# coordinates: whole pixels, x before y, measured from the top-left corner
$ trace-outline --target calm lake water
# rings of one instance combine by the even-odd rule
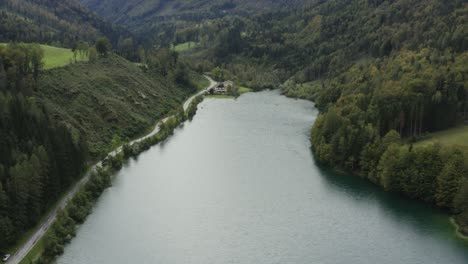
[[[238,263],[246,264],[299,263],[309,264],[368,263],[425,263],[468,263],[468,243],[457,238],[447,216],[421,203],[386,193],[366,181],[353,176],[341,175],[319,167],[315,162],[309,147],[309,131],[318,113],[311,102],[282,97],[276,90],[242,95],[239,99],[207,99],[200,104],[198,112],[193,121],[185,123],[167,142],[152,148],[127,164],[117,175],[111,188],[102,195],[93,212],[77,232],[77,236],[65,249],[65,253],[57,261],[63,264],[121,264],[134,263],[183,264]]]

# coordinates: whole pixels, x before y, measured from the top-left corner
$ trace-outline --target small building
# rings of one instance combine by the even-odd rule
[[[221,82],[217,84],[213,87],[208,90],[209,93],[212,94],[225,94],[232,93],[235,89],[234,83],[231,81],[224,81],[226,82]]]
[[[219,94],[226,94],[227,92],[227,86],[223,83],[219,83],[215,86],[214,90],[214,93]]]

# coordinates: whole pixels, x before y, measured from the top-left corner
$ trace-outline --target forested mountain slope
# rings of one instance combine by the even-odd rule
[[[177,58],[177,54],[166,50],[148,54],[147,62],[145,66],[135,64],[109,52],[101,52],[99,57],[90,56],[89,62],[74,62],[67,66],[43,71],[44,52],[39,44],[10,44],[0,46],[0,234],[0,252],[13,245],[23,233],[37,223],[45,211],[75,182],[80,179],[89,162],[102,157],[113,148],[151,128],[154,123],[164,115],[180,106],[180,102],[197,89],[191,82],[188,70]],[[91,47],[88,53],[93,54],[97,48]]]
[[[354,63],[371,58],[386,58],[402,50],[418,51],[424,48],[430,49],[430,55],[441,57],[466,51],[467,47],[467,6],[463,1],[455,0],[448,1],[432,0],[419,1],[409,0],[387,1],[326,1],[309,8],[303,8],[292,11],[280,11],[246,17],[230,17],[220,20],[193,25],[178,25],[178,33],[181,37],[188,31],[192,35],[185,40],[199,41],[213,52],[204,52],[205,57],[218,64],[232,64],[233,58],[246,57],[251,61],[257,61],[276,66],[273,68],[287,71],[286,78],[293,75],[296,82],[302,83],[341,73]],[[180,36],[175,35],[175,41]]]
[[[77,64],[48,71],[40,76],[38,90],[36,94],[39,100],[45,104],[52,118],[69,124],[77,134],[84,135],[89,143],[90,152],[94,156],[107,152],[109,144],[116,135],[123,140],[134,137],[142,133],[170,110],[180,105],[181,101],[193,91],[191,87],[182,87],[177,85],[170,79],[158,74],[145,73],[143,69],[115,55],[109,55],[109,57],[100,59],[96,64]]]
[[[115,146],[150,129],[155,122],[170,111],[180,106],[180,102],[197,89],[190,80],[188,68],[178,60],[177,54],[167,50],[148,50],[138,47],[138,41],[129,33],[105,21],[74,0],[1,0],[0,5],[0,85],[0,254],[10,249],[25,232],[37,224],[43,215],[71,185],[80,179],[90,162],[102,157]],[[52,57],[38,43],[67,47],[68,57]],[[146,64],[136,64],[114,54],[112,46],[128,59],[144,59]],[[45,62],[61,60],[56,66],[68,65],[48,70],[44,70]]]
[[[41,50],[39,45],[14,45],[6,47],[0,46],[0,234],[0,251],[13,243],[28,228],[35,225],[45,211],[60,195],[70,184],[78,179],[85,168],[87,156],[87,146],[84,137],[79,134],[72,135],[65,123],[56,122],[49,117],[43,106],[34,95],[37,85],[38,70],[41,63]]]
[[[113,43],[117,43],[119,37],[129,36],[129,33],[105,21],[94,14],[75,0],[2,0],[0,3],[0,42],[38,42],[44,44],[59,44],[66,47],[71,47],[73,43],[82,40],[90,42],[95,40],[100,36],[105,36],[110,39]]]
[[[280,85],[286,94],[315,100],[319,108],[324,111],[332,104],[349,97],[343,104],[358,99],[350,99],[360,95],[367,108],[373,102],[379,120],[375,120],[379,133],[384,134],[391,129],[395,129],[404,136],[416,136],[428,131],[438,130],[453,126],[461,119],[466,118],[467,108],[466,84],[468,39],[468,5],[462,1],[456,0],[448,1],[434,0],[354,1],[327,1],[316,6],[298,10],[270,13],[247,18],[235,17],[203,23],[194,27],[186,26],[185,31],[194,30],[203,50],[187,55],[195,67],[203,71],[209,70],[214,66],[220,66],[224,76],[253,88],[276,87]],[[393,96],[398,105],[392,108]]]
[[[278,62],[274,67],[293,69],[292,76],[282,87],[287,95],[313,99],[322,113],[314,124],[311,135],[312,148],[317,159],[325,164],[359,174],[390,191],[398,192],[453,211],[464,232],[468,234],[468,153],[456,145],[434,145],[418,146],[412,144],[426,133],[450,128],[468,122],[468,5],[462,1],[421,1],[401,0],[397,1],[330,1],[317,8],[302,13],[287,15],[281,24],[272,19],[268,20],[274,30],[264,34],[256,34],[254,39],[247,42],[252,55],[272,58]],[[272,41],[273,45],[265,45],[265,40]]]
[[[196,48],[185,54],[185,61],[200,72],[211,71],[222,79],[232,79],[241,85],[257,89],[280,87],[286,95],[314,100],[321,112],[311,132],[312,148],[317,159],[324,164],[356,173],[391,191],[399,192],[452,211],[468,233],[468,180],[467,153],[454,146],[418,146],[412,144],[426,133],[451,128],[468,120],[468,4],[462,0],[330,0],[326,1],[244,0],[78,0],[104,17],[146,38],[147,49],[138,49],[128,33],[104,21],[75,0],[1,0],[0,5],[0,42],[20,41],[46,43],[72,47],[81,40],[93,44],[99,36],[107,36],[115,46],[126,46],[130,57],[138,57],[147,64],[140,67],[106,51],[89,63],[79,63],[45,72],[41,71],[41,53],[37,46],[14,45],[0,48],[0,235],[0,249],[12,244],[22,232],[36,223],[47,207],[81,175],[88,161],[109,150],[111,141],[137,136],[194,90],[188,79],[187,67],[168,49],[153,49],[186,42],[196,43]]]
[[[150,21],[150,18],[177,16],[191,15],[195,17],[209,17],[220,16],[227,13],[257,13],[274,10],[294,8],[302,4],[315,1],[297,0],[258,0],[254,1],[242,0],[78,0],[99,14],[112,20],[119,23],[127,23],[131,21],[142,20]]]
[[[265,13],[254,16],[228,16],[218,19],[203,21],[195,25],[179,24],[173,40],[183,39],[199,43],[197,47],[185,54],[194,67],[202,72],[213,69],[212,74],[223,79],[231,79],[245,86],[258,89],[280,87],[286,95],[314,100],[322,113],[314,124],[311,135],[312,148],[317,159],[322,163],[358,174],[387,189],[452,210],[468,234],[468,153],[456,146],[420,146],[412,144],[427,133],[453,127],[468,122],[468,3],[460,0],[417,0],[373,1],[351,0],[347,1],[324,1],[305,8]]]
[[[125,26],[134,32],[143,36],[149,43],[167,45],[171,42],[178,25],[187,23],[192,24],[210,19],[215,19],[237,15],[246,16],[276,10],[289,10],[296,8],[305,4],[310,5],[321,1],[315,0],[311,1],[305,0],[258,0],[254,1],[244,0],[78,0],[100,15],[119,25]]]

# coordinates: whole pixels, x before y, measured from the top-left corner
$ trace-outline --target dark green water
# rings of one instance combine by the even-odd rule
[[[373,263],[452,263],[468,264],[468,244],[457,238],[447,216],[421,203],[389,194],[357,177],[337,174],[317,166],[309,148],[308,133],[317,113],[311,102],[284,98],[276,90],[258,93],[246,94],[236,100],[224,99],[205,99],[192,122],[188,122],[165,143],[154,147],[126,165],[118,174],[112,187],[105,192],[84,225],[79,228],[77,236],[65,249],[64,255],[58,259],[58,263],[81,264],[158,263],[162,264],[257,263]]]

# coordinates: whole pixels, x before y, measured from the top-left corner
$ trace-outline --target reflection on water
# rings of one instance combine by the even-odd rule
[[[276,90],[242,95],[238,100],[207,99],[202,104],[193,121],[178,129],[170,139],[128,162],[115,178],[113,186],[103,194],[93,213],[79,230],[76,238],[66,248],[58,263],[169,263],[380,263],[468,263],[468,245],[456,237],[446,215],[422,203],[384,192],[376,186],[358,177],[333,172],[316,164],[309,147],[308,134],[317,114],[311,102],[284,98]]]

